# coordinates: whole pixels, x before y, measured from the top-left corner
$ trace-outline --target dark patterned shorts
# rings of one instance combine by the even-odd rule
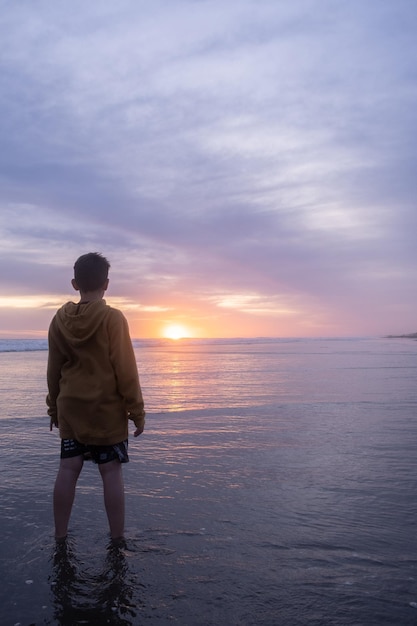
[[[119,460],[121,464],[129,462],[128,451],[128,440],[112,445],[86,445],[81,443],[74,439],[61,439],[61,459],[79,456],[84,456],[85,460],[91,460],[97,464],[103,464],[115,460]]]

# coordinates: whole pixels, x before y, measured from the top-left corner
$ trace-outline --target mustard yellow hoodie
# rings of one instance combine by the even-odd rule
[[[47,404],[52,423],[58,423],[61,438],[74,438],[84,444],[97,445],[112,445],[128,438],[128,418],[138,427],[143,426],[145,414],[135,357],[126,319],[120,311],[107,305],[104,299],[78,304],[69,302],[59,309],[51,322],[48,336],[49,348],[47,374],[48,389]]]

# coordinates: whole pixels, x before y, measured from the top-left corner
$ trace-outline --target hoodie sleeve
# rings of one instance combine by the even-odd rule
[[[113,309],[108,322],[110,350],[110,357],[116,377],[118,390],[124,401],[129,418],[134,422],[137,427],[143,427],[145,420],[145,416],[144,403],[141,390],[135,356],[130,336],[127,320],[120,311]]]
[[[57,405],[56,403],[59,392],[59,385],[61,377],[61,373],[62,367],[66,360],[65,356],[59,348],[59,342],[57,341],[56,324],[56,318],[54,318],[50,325],[48,335],[48,352],[47,375],[48,394],[46,400],[48,408],[47,414],[51,417],[51,423],[57,424]]]

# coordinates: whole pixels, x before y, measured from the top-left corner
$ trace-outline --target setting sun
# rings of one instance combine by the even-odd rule
[[[163,333],[163,337],[174,340],[178,340],[183,338],[190,337],[190,334],[186,327],[180,324],[170,324],[164,328]]]

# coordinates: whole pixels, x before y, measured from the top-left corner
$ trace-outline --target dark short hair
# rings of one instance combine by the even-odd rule
[[[106,258],[99,253],[87,253],[78,258],[74,265],[74,278],[80,290],[84,292],[95,291],[103,287],[108,277],[108,273],[110,266],[110,264]]]

